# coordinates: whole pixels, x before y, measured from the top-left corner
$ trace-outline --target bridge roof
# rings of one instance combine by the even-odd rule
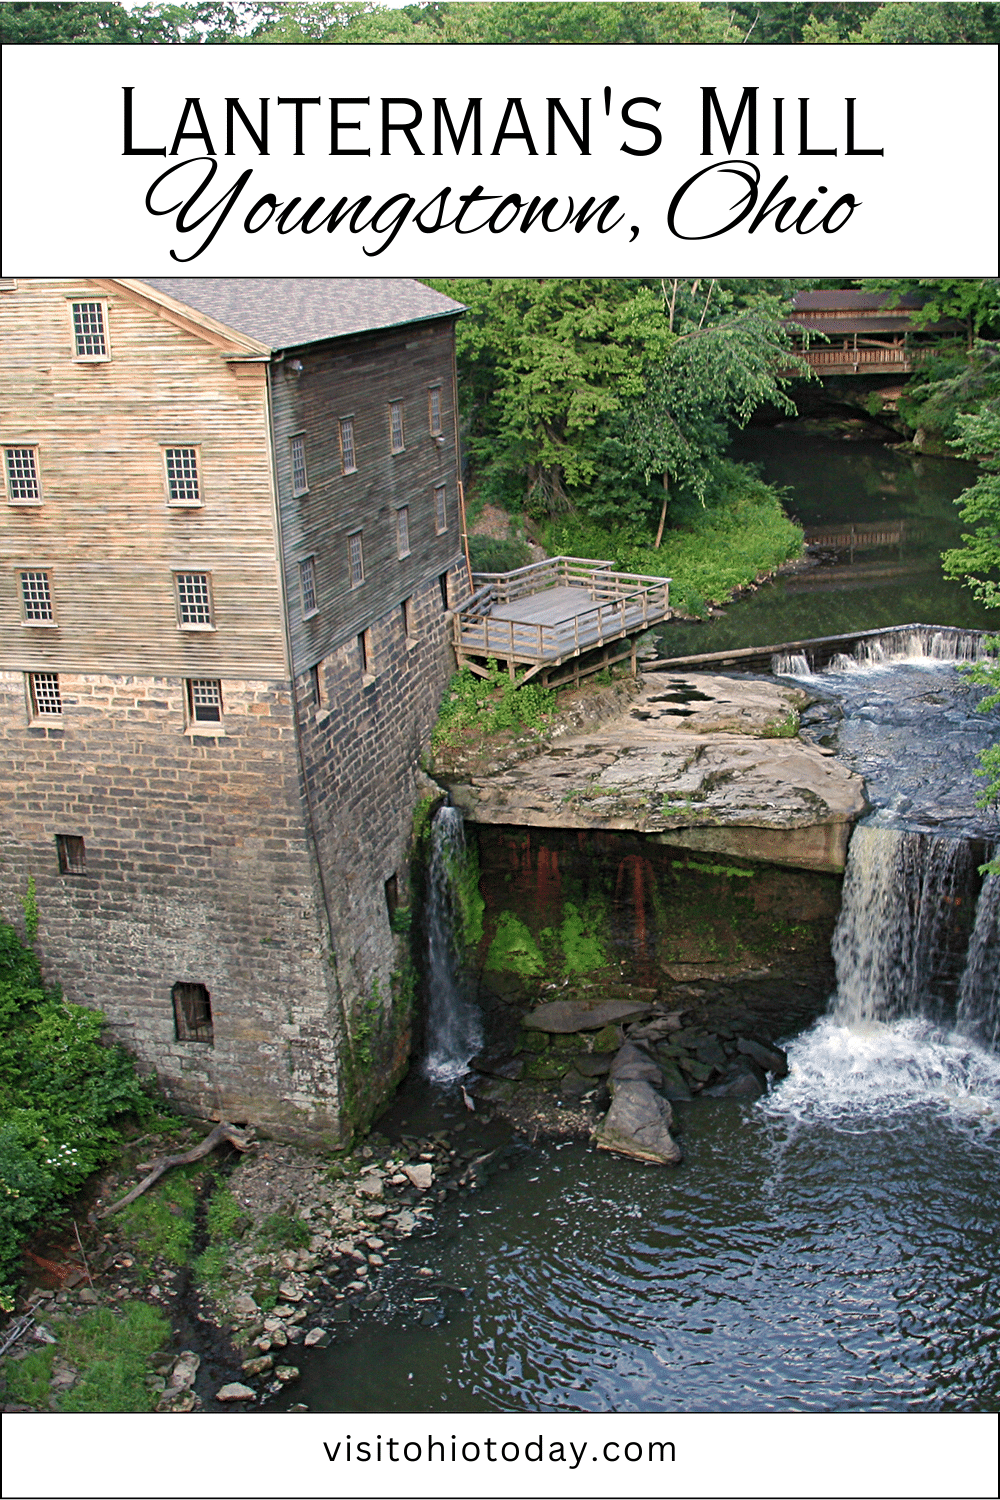
[[[927,299],[919,294],[906,294],[901,296],[889,307],[893,294],[887,291],[873,293],[844,288],[840,289],[801,291],[795,295],[793,307],[797,313],[849,312],[856,313],[883,311],[901,318],[911,311],[919,309]]]

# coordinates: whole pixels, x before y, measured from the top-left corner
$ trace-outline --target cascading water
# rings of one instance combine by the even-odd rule
[[[425,1075],[434,1083],[454,1082],[468,1072],[469,1061],[482,1047],[482,1015],[465,990],[457,935],[460,915],[459,884],[467,857],[462,813],[454,807],[442,806],[432,821],[427,903],[428,969],[427,1051],[424,1066]]]
[[[957,1013],[958,1028],[963,1032],[975,1037],[996,1050],[1000,1041],[1000,875],[986,875],[977,906],[975,922],[969,945],[967,962],[961,980]],[[1000,844],[992,850],[992,861],[1000,857]]]

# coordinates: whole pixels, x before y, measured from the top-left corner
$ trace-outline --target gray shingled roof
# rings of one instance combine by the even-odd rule
[[[355,333],[382,329],[460,312],[463,306],[413,279],[390,278],[144,278],[147,285],[276,351]]]

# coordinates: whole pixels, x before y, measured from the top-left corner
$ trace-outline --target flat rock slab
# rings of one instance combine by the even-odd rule
[[[866,808],[863,780],[823,750],[788,735],[803,694],[782,685],[691,674],[685,688],[703,697],[671,702],[671,684],[648,683],[630,708],[587,733],[566,735],[507,770],[451,786],[452,798],[469,821],[527,826],[632,830],[693,847],[809,868],[842,870],[851,824]]]
[[[615,1084],[613,1100],[606,1116],[596,1128],[593,1137],[598,1148],[654,1164],[673,1165],[681,1160],[681,1150],[670,1134],[673,1117],[670,1104],[656,1093],[648,1082],[628,1080]]]
[[[642,1017],[648,1014],[652,1007],[648,1004],[619,1000],[606,1000],[593,1003],[567,1000],[550,1002],[537,1008],[522,1020],[523,1027],[553,1034],[568,1034],[583,1031],[596,1031],[611,1023]]]

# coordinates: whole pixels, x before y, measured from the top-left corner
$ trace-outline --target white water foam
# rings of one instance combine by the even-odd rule
[[[436,813],[432,826],[432,852],[428,876],[428,1046],[424,1066],[425,1075],[433,1082],[445,1084],[457,1081],[468,1073],[470,1060],[482,1047],[482,1016],[465,992],[456,938],[456,881],[466,858],[463,817],[458,809],[445,805]]]

